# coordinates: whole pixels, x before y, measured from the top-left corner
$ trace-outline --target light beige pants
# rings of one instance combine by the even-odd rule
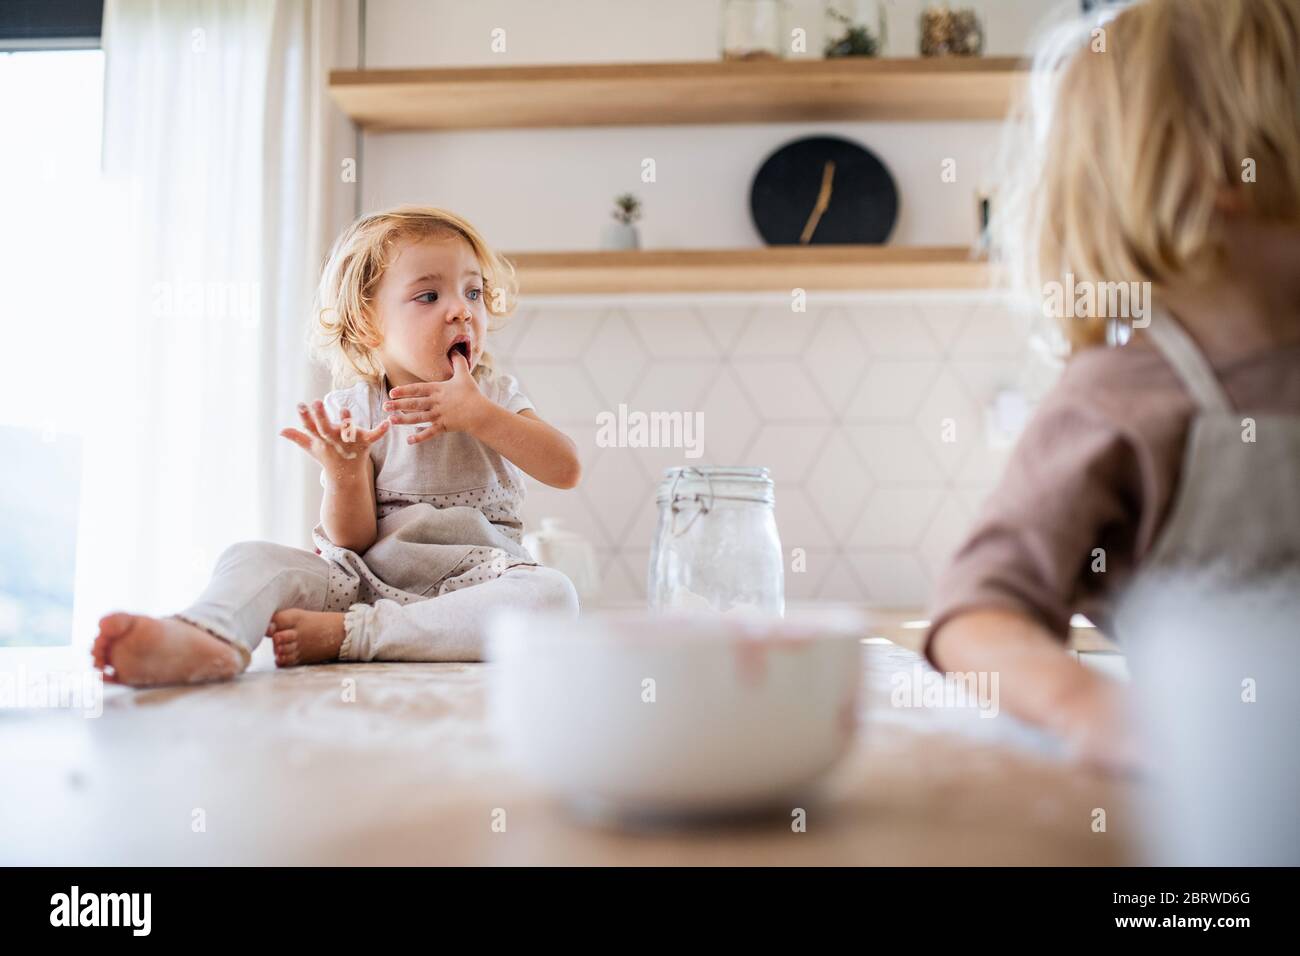
[[[508,568],[499,577],[468,587],[405,604],[384,597],[371,604],[356,604],[358,583],[333,562],[311,552],[270,542],[250,541],[234,544],[221,554],[209,584],[197,601],[176,615],[233,644],[245,654],[245,663],[262,640],[274,612],[295,608],[316,611],[345,611],[345,637],[339,659],[355,661],[482,661],[487,618],[494,609],[560,610],[578,614],[578,599],[572,583],[562,572],[542,566],[522,565]]]

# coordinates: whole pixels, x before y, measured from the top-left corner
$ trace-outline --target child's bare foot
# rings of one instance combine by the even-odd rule
[[[287,609],[275,613],[266,633],[273,641],[277,666],[285,667],[337,660],[345,635],[343,612],[317,612],[300,609]]]
[[[244,669],[244,659],[234,646],[187,622],[174,618],[158,618],[120,612],[107,615],[100,619],[100,630],[92,645],[93,666],[101,670],[113,669],[105,678],[109,682],[138,686],[195,683],[233,678]]]

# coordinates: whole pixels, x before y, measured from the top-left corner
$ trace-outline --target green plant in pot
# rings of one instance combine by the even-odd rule
[[[640,248],[639,236],[635,223],[641,218],[641,202],[635,195],[628,193],[616,197],[612,216],[615,221],[606,225],[602,235],[602,248],[608,250],[631,250]]]
[[[824,52],[825,58],[860,57],[877,57],[881,51],[881,39],[878,32],[873,32],[867,23],[855,22],[853,18],[841,11],[829,6],[826,14],[833,24]]]

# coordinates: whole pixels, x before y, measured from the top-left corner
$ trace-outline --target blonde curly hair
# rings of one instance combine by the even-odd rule
[[[470,245],[483,274],[485,307],[490,317],[489,332],[500,327],[495,321],[510,317],[517,303],[518,284],[514,266],[494,250],[468,221],[449,211],[431,206],[405,205],[358,218],[336,239],[322,270],[308,345],[313,357],[329,369],[334,389],[345,387],[360,380],[381,387],[385,371],[377,352],[384,338],[373,305],[376,290],[400,243],[405,241],[460,236]],[[484,350],[478,366],[489,370],[493,365],[491,354]]]

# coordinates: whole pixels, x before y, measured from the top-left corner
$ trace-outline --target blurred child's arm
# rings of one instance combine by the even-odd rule
[[[1124,712],[1121,685],[1081,665],[1069,655],[1057,636],[1024,612],[983,607],[956,614],[931,635],[928,646],[929,658],[944,672],[996,671],[998,675],[999,707],[1020,718],[1058,734],[1084,759],[1114,769],[1125,769],[1137,764],[1134,739]]]
[[[569,489],[577,485],[582,474],[575,444],[569,437],[540,418],[530,408],[513,413],[495,403],[486,408],[471,434],[537,480],[556,488]]]
[[[1073,611],[1104,612],[1133,567],[1137,541],[1150,538],[1147,481],[1143,480],[1145,460],[1133,442],[1123,394],[1098,377],[1098,355],[1071,361],[1057,387],[1031,420],[977,521],[937,582],[925,653],[938,670],[997,672],[1001,706],[1019,718],[1064,736],[1087,759],[1112,765],[1131,763],[1132,745],[1120,703],[1123,685],[1081,665],[1066,649]]]

